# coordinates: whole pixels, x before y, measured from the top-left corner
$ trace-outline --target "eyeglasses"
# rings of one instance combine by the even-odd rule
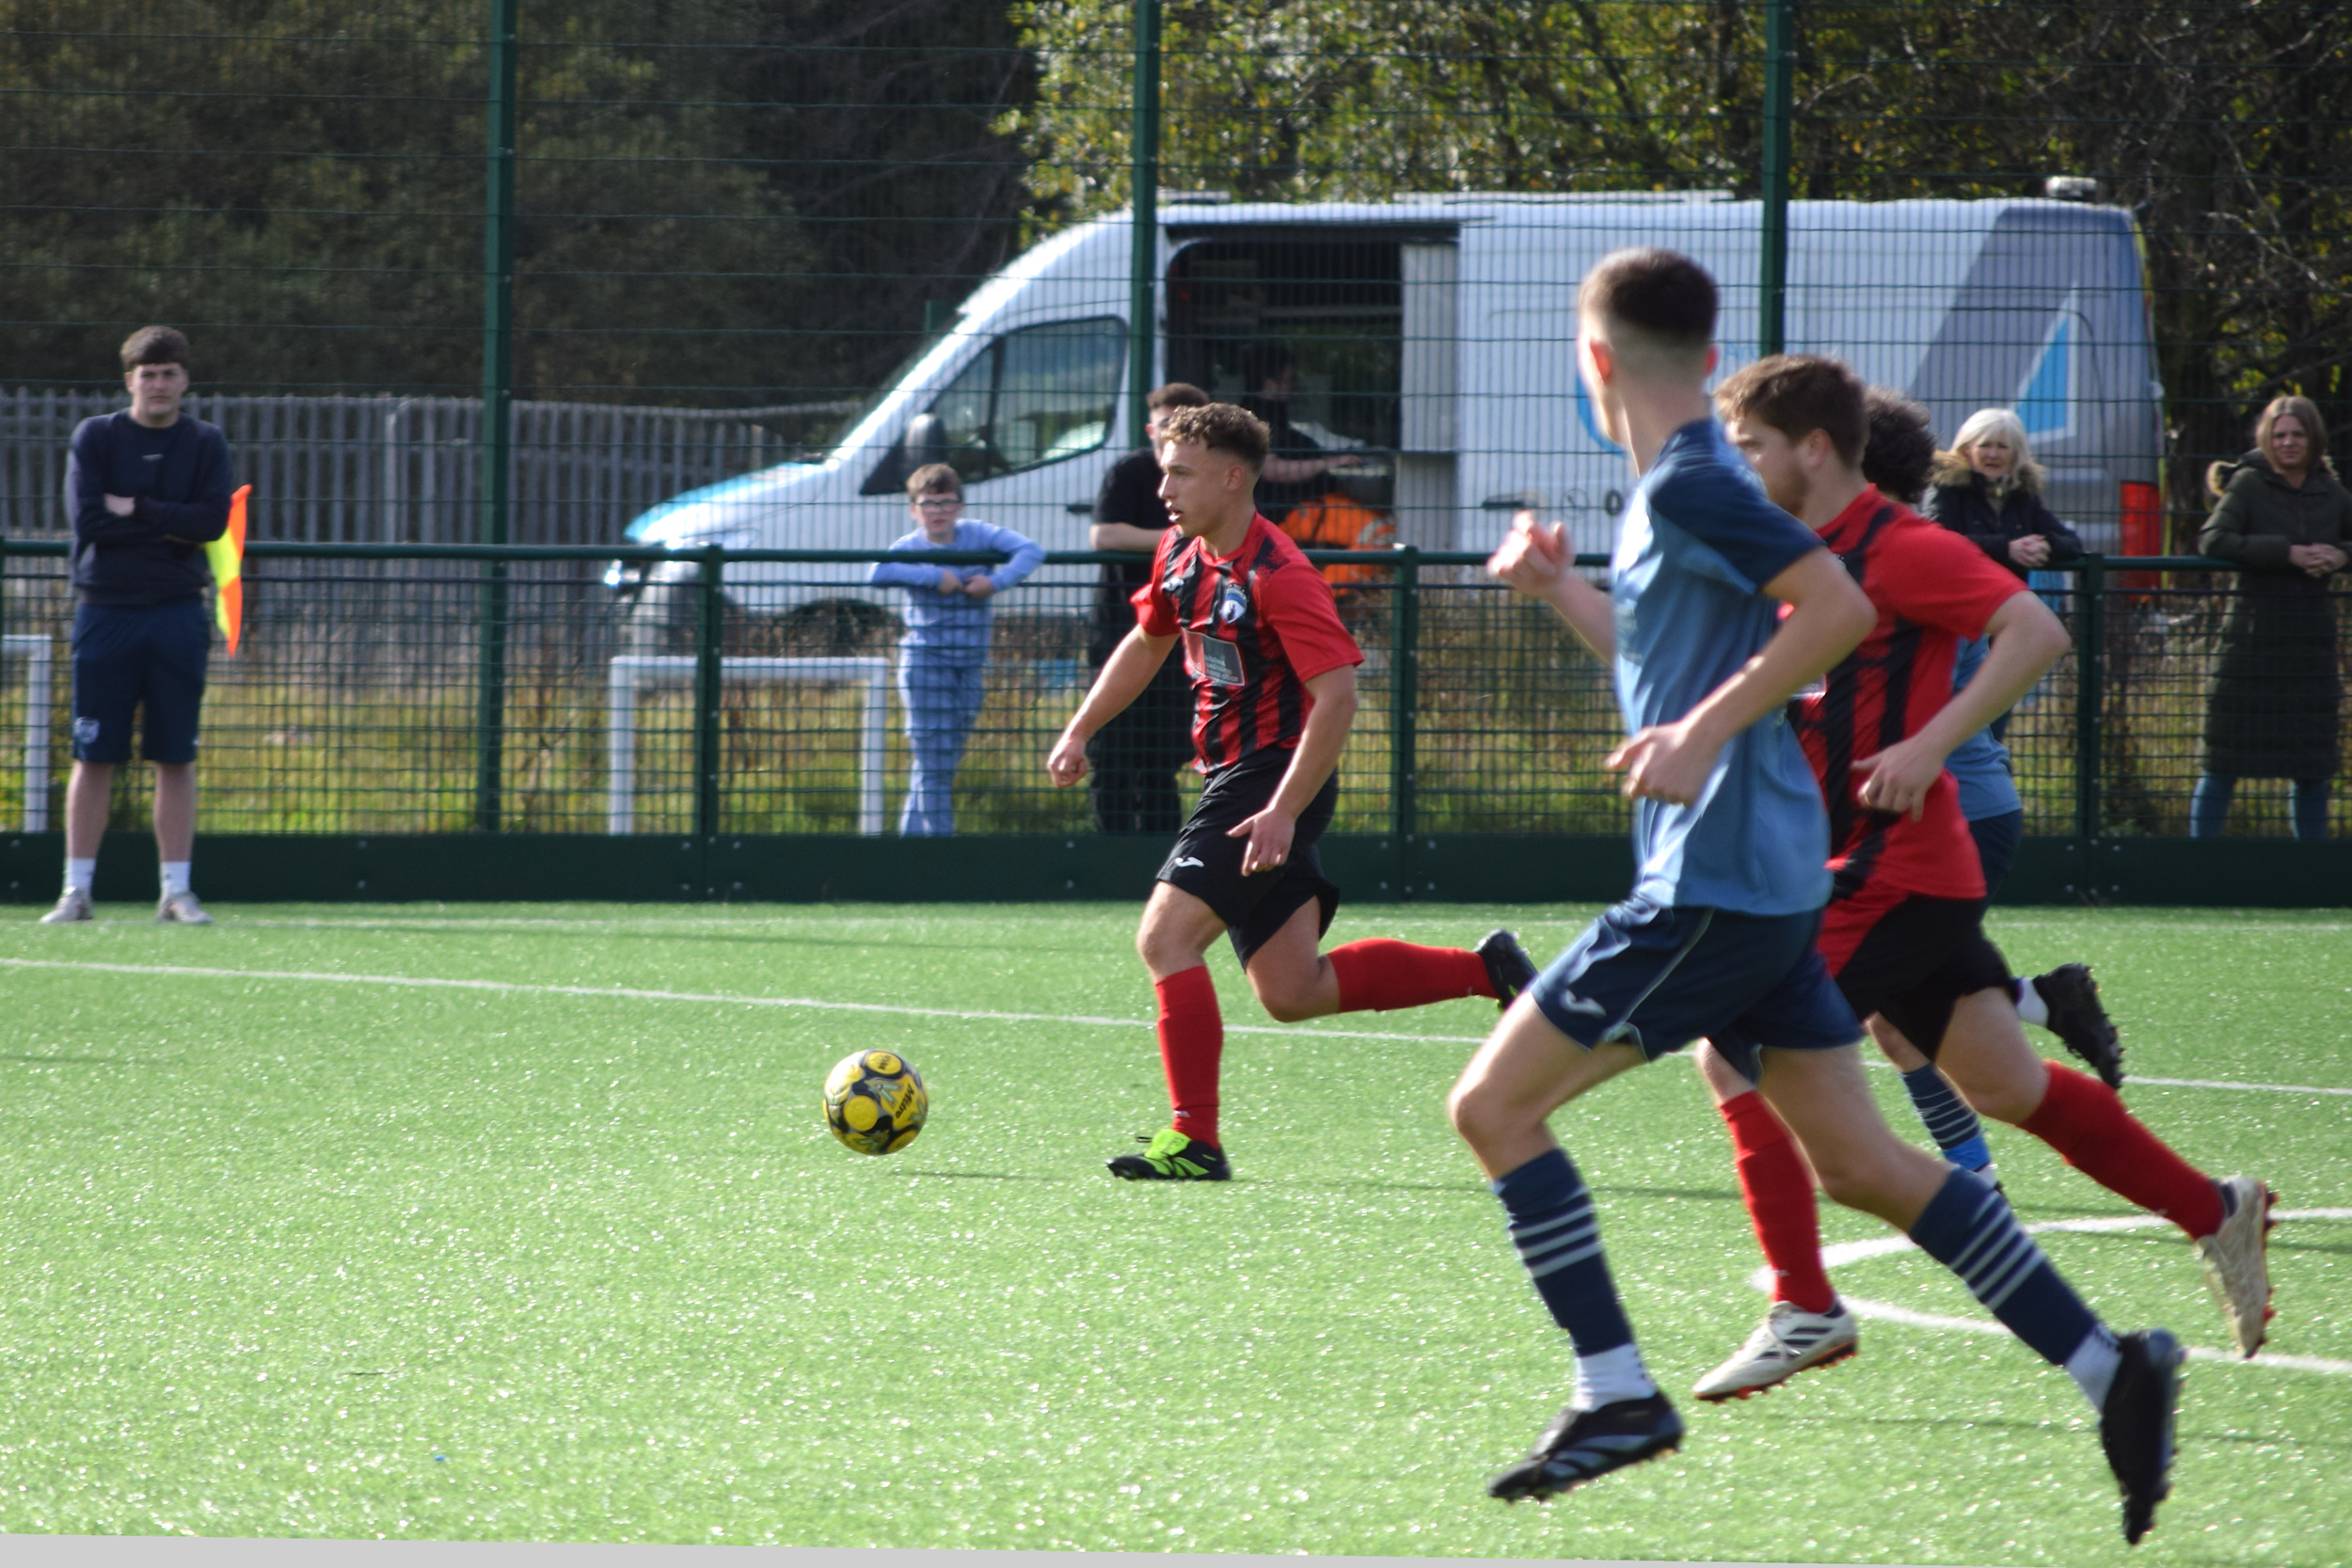
[[[915,504],[921,507],[941,507],[961,508],[961,496],[924,496],[916,499]]]

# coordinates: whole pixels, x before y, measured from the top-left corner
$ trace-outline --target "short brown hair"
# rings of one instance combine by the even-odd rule
[[[1196,406],[1180,407],[1169,411],[1163,422],[1163,440],[1197,443],[1209,450],[1227,452],[1255,470],[1262,469],[1269,451],[1270,431],[1265,422],[1237,404],[1211,402]]]
[[[1606,255],[1585,275],[1579,292],[1579,311],[1606,318],[1614,326],[1630,329],[1661,349],[1696,355],[1710,343],[1717,317],[1718,294],[1714,280],[1693,259],[1659,246],[1623,248]]]
[[[1888,498],[1915,505],[1924,494],[1932,467],[1936,451],[1929,410],[1921,404],[1888,388],[1872,386],[1866,388],[1864,402],[1867,432],[1860,465],[1864,477]]]
[[[2328,437],[2325,424],[2314,403],[2306,397],[2289,394],[2273,399],[2262,411],[2255,427],[2255,443],[2266,461],[2270,460],[2271,434],[2277,420],[2282,417],[2293,417],[2302,424],[2309,443],[2309,462],[2315,467],[2326,451]]]
[[[1820,356],[1785,354],[1767,356],[1737,372],[1717,388],[1716,401],[1726,417],[1757,420],[1797,442],[1816,430],[1825,433],[1840,457],[1849,464],[1860,464],[1869,434],[1863,383],[1844,362]]]
[[[928,493],[947,492],[961,497],[962,493],[961,474],[948,464],[933,463],[918,467],[906,479],[906,491],[911,499]]]
[[[1154,412],[1176,408],[1206,406],[1212,400],[1200,388],[1188,383],[1173,382],[1153,389],[1146,395],[1147,407]]]
[[[140,365],[154,364],[177,364],[185,369],[190,363],[189,344],[184,335],[175,328],[163,325],[148,325],[135,330],[121,345],[120,356],[123,368],[126,372]]]

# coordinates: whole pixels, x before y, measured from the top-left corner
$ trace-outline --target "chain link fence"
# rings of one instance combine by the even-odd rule
[[[641,601],[611,592],[596,551],[283,546],[249,560],[243,652],[214,659],[204,719],[200,827],[209,832],[349,834],[471,831],[670,834],[897,833],[911,767],[894,590],[844,590],[874,558],[731,557],[686,592],[691,612],[646,618]],[[1343,761],[1337,831],[1383,833],[1618,833],[1628,817],[1600,760],[1621,735],[1609,673],[1549,611],[1481,578],[1470,556],[1315,552],[1344,581],[1343,613],[1365,652],[1359,714]],[[2012,713],[2005,734],[2030,834],[2183,835],[2235,588],[2204,563],[2174,560],[2161,578],[2096,561],[2051,596],[2078,645]],[[1052,788],[1042,760],[1091,678],[1087,642],[1102,555],[1059,556],[996,602],[983,702],[954,782],[959,833],[1068,833],[1096,829],[1089,790]],[[55,546],[8,556],[0,721],[0,828],[59,825],[71,721],[65,680],[72,598]],[[2249,782],[2239,792],[2232,831],[2278,836],[2289,831],[2287,785]],[[487,558],[499,565],[502,703],[487,717],[481,703]],[[127,768],[118,782],[117,826],[145,825],[145,780]],[[1175,780],[1185,800],[1198,786],[1187,768]]]
[[[1979,409],[2016,413],[2056,513],[2092,553],[2153,559],[2195,550],[2210,463],[2240,457],[2263,405],[2292,391],[2349,430],[2352,14],[2315,0],[2153,5],[1327,0],[1177,8],[1148,0],[699,0],[650,9],[601,0],[259,0],[241,6],[13,4],[0,91],[12,251],[0,269],[0,537],[61,540],[64,449],[76,420],[117,408],[115,345],[148,321],[191,334],[198,415],[228,432],[259,542],[364,552],[256,557],[250,650],[220,664],[206,729],[207,824],[288,832],[499,827],[607,832],[621,773],[632,830],[862,832],[874,825],[873,670],[894,657],[883,620],[793,610],[834,589],[908,531],[903,477],[934,459],[962,475],[970,513],[1046,544],[1057,562],[1009,601],[958,809],[963,832],[1061,831],[1086,823],[1084,800],[1043,790],[1034,758],[1082,685],[1094,503],[1107,469],[1140,438],[1142,390],[1184,379],[1265,416],[1286,466],[1263,492],[1268,514],[1317,546],[1409,545],[1423,564],[1352,566],[1351,610],[1372,656],[1343,827],[1613,832],[1621,817],[1596,768],[1615,723],[1591,662],[1464,567],[1530,505],[1605,551],[1631,483],[1574,374],[1575,285],[1606,249],[1654,242],[1698,255],[1722,282],[1724,369],[1777,348],[1832,353],[1926,404],[1945,445]],[[2083,634],[2095,705],[2077,712],[2070,660],[2010,726],[2031,832],[2183,832],[2235,579],[2185,564],[2148,579],[2036,578]],[[618,658],[701,660],[692,559],[726,549],[731,606],[715,657],[738,663],[714,740],[676,664],[622,666],[634,739],[625,758],[609,742]],[[21,734],[40,637],[64,625],[51,556],[9,559],[6,726]],[[907,767],[892,665],[880,696],[885,829]],[[2284,784],[2247,784],[2233,831],[2284,832]],[[547,546],[489,578],[462,545]]]

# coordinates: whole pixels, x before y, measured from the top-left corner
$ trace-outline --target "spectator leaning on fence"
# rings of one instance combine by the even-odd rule
[[[961,516],[961,478],[945,463],[918,467],[907,480],[911,513],[920,527],[891,545],[894,552],[931,550],[1003,551],[1012,558],[1002,566],[936,566],[893,562],[876,562],[868,578],[873,584],[903,587],[909,594],[898,685],[914,761],[899,829],[903,836],[940,836],[953,833],[953,784],[966,739],[982,705],[991,635],[991,597],[1025,578],[1042,561],[1043,547],[1009,530]]]
[[[1194,756],[1190,730],[1192,692],[1181,660],[1167,661],[1139,697],[1087,741],[1089,792],[1097,829],[1104,832],[1173,834],[1182,824],[1183,811],[1173,775]],[[1162,477],[1156,454],[1167,410],[1207,405],[1211,399],[1199,387],[1172,382],[1148,394],[1147,445],[1123,456],[1106,472],[1095,503],[1089,546],[1095,550],[1133,552],[1132,561],[1104,565],[1090,622],[1088,660],[1098,674],[1136,624],[1131,595],[1150,579],[1153,554],[1171,521],[1158,492]]]
[[[2191,834],[2199,838],[2219,837],[2239,777],[2291,778],[2295,837],[2311,842],[2326,837],[2329,784],[2338,765],[2340,700],[2335,612],[2327,579],[2345,567],[2352,536],[2352,499],[2325,457],[2327,432],[2313,403],[2297,395],[2273,399],[2256,421],[2254,449],[2233,463],[2213,464],[2207,484],[2219,500],[2198,537],[2201,554],[2236,563],[2243,573],[2228,616],[2205,726],[2205,769],[2191,798]]]
[[[2043,471],[2032,458],[2021,420],[2008,409],[1989,408],[1977,411],[1961,426],[1952,451],[1937,454],[1923,511],[1927,516],[1976,543],[1989,557],[2023,579],[2032,571],[2071,562],[2084,554],[2078,536],[2042,503]]]
[[[72,633],[73,767],[67,789],[65,888],[44,923],[91,919],[91,889],[117,767],[129,761],[135,710],[144,709],[142,755],[155,766],[153,826],[161,864],[160,922],[206,925],[211,920],[188,887],[197,795],[195,763],[212,628],[203,595],[211,578],[202,546],[224,533],[231,507],[231,466],[221,431],[179,411],[189,384],[189,347],[183,333],[151,325],[132,334],[120,350],[132,408],[83,421],[72,438],[64,495],[74,535],[72,577],[79,603]]]

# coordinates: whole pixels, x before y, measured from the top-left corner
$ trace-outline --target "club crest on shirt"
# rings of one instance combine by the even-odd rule
[[[1215,617],[1217,625],[1230,626],[1238,624],[1248,611],[1248,600],[1246,593],[1238,581],[1227,581],[1219,587],[1216,605]]]

